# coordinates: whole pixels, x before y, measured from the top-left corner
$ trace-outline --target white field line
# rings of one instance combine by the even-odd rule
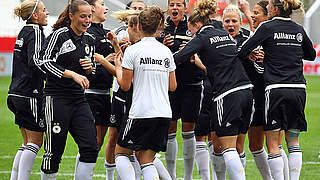
[[[59,173],[58,176],[65,176],[72,177],[75,175],[72,173]],[[304,165],[320,165],[320,162],[303,162]],[[0,159],[12,159],[15,157],[11,156],[0,156]],[[99,177],[104,178],[107,176],[104,174],[94,174],[93,177]],[[74,159],[77,157],[75,156],[63,156],[62,159]],[[0,171],[0,174],[11,174],[11,171]],[[30,174],[41,175],[41,173],[39,172],[30,172],[32,173]],[[182,161],[185,159],[181,158],[177,158],[178,161]],[[253,163],[255,161],[251,160],[247,160],[247,162]],[[183,178],[182,177],[178,177],[177,180],[183,180]],[[104,157],[98,157],[98,159],[104,160]],[[42,156],[38,156],[35,158],[42,158]],[[159,158],[162,160],[164,160],[164,158]],[[196,180],[201,180],[199,179],[193,179]]]
[[[320,165],[320,160],[319,162],[315,162],[309,161],[307,162],[303,162],[304,165]],[[0,159],[14,159],[14,156],[8,155],[6,156],[0,156]],[[75,156],[63,156],[62,159],[74,159],[77,157]],[[183,161],[184,159],[180,157],[179,158],[178,156],[177,161]],[[43,156],[38,156],[35,158],[39,159],[43,158]],[[98,157],[99,160],[104,160],[104,157]],[[161,157],[160,160],[165,161],[165,158],[163,157]],[[248,160],[245,162],[254,162],[254,160]]]
[[[72,173],[58,173],[58,177],[61,176],[65,176],[72,177],[75,175]],[[99,177],[104,178],[107,176],[104,174],[94,174],[93,177]],[[0,174],[11,174],[11,171],[0,171]],[[31,174],[36,175],[41,175],[41,173],[39,172],[31,172]],[[182,180],[185,178],[179,177],[178,176],[177,180]],[[200,179],[192,179],[195,180],[202,180]]]

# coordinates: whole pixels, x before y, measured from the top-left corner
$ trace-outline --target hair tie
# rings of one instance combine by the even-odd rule
[[[268,13],[268,9],[267,11],[266,5],[265,7],[261,1],[256,4],[259,5],[263,10],[266,16]]]
[[[35,11],[39,2],[39,0],[37,0],[32,12],[28,18],[26,19],[29,20],[32,16],[32,15]]]

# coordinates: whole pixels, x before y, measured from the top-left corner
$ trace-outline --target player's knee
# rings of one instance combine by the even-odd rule
[[[263,144],[261,144],[249,143],[249,148],[251,152],[257,151],[262,149],[263,148]]]

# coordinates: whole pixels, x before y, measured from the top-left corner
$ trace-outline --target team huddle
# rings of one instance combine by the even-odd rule
[[[299,145],[299,133],[308,130],[304,112],[306,97],[306,81],[303,75],[303,60],[314,60],[316,56],[312,43],[302,26],[291,20],[290,16],[293,10],[302,10],[303,4],[298,0],[262,0],[256,4],[251,13],[248,1],[239,0],[238,6],[230,4],[219,14],[217,0],[201,0],[186,2],[186,0],[168,0],[167,18],[162,9],[156,6],[148,6],[141,0],[134,0],[127,5],[127,10],[115,12],[111,15],[126,24],[112,31],[103,27],[108,9],[103,0],[71,0],[54,25],[52,33],[46,38],[42,27],[47,25],[47,17],[49,13],[41,0],[25,0],[21,5],[15,8],[15,14],[26,22],[17,38],[14,50],[12,79],[7,100],[8,107],[15,115],[15,123],[19,126],[23,139],[23,144],[19,148],[14,159],[10,180],[21,180],[28,179],[38,152],[44,142],[44,153],[41,168],[41,180],[53,180],[57,178],[59,167],[69,132],[78,146],[79,153],[76,158],[74,176],[74,180],[85,180],[92,179],[97,158],[107,132],[108,136],[105,152],[106,179],[138,180],[142,178],[147,180],[162,179],[167,180],[176,179],[176,166],[178,146],[176,135],[178,119],[182,122],[184,173],[184,180],[192,180],[194,162],[202,179],[226,180],[226,171],[231,180],[245,180],[246,155],[244,151],[244,141],[248,133],[249,148],[263,180],[292,180],[299,179],[302,163],[302,152]],[[160,151],[165,152],[166,167],[155,154]],[[242,15],[246,16],[250,26],[249,30],[243,27]],[[289,155],[281,146],[284,135]],[[210,177],[209,158],[211,161],[212,177]],[[266,141],[267,151],[263,148]]]

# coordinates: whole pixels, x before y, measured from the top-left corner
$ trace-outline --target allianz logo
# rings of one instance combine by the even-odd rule
[[[274,37],[275,41],[277,39],[282,39],[293,40],[297,40],[298,42],[302,42],[303,38],[302,34],[301,33],[293,34],[281,33],[283,32],[279,33],[274,33]]]
[[[165,68],[169,68],[170,66],[170,60],[167,58],[163,60],[154,59],[150,57],[146,57],[144,58],[140,58],[140,65],[143,64],[151,64],[160,65],[164,65]]]
[[[215,36],[210,38],[209,39],[211,44],[224,41],[229,41],[230,40],[229,36]]]
[[[153,59],[150,57],[146,57],[144,58],[140,58],[140,65],[143,64],[155,64],[162,65],[162,60]]]

